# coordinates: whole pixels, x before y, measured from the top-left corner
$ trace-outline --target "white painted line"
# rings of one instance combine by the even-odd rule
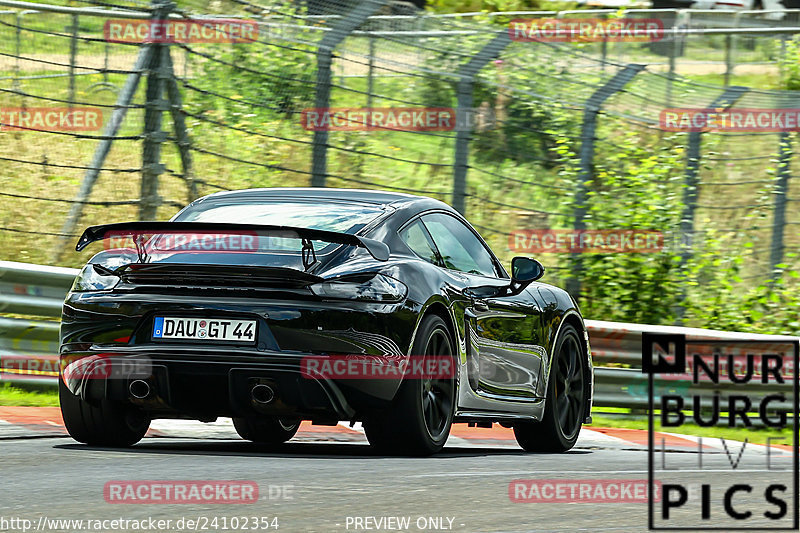
[[[493,476],[511,476],[518,477],[527,476],[532,479],[542,478],[546,475],[556,475],[561,474],[591,476],[599,474],[606,475],[613,475],[640,474],[644,476],[648,474],[648,470],[537,470],[535,471],[506,471],[468,472],[456,473],[450,472],[410,475],[404,477],[415,478],[440,477],[470,477]],[[708,468],[696,469],[681,468],[669,471],[673,473],[727,473],[731,474],[748,473],[767,473],[766,469],[739,469],[733,470],[729,468],[715,469]]]
[[[339,421],[337,425],[345,428],[349,430],[355,431],[359,433],[364,434],[364,430],[361,422],[357,422],[351,427],[349,422],[345,421]]]
[[[576,445],[584,447],[597,444],[604,445],[609,444],[630,446],[631,445],[636,445],[638,444],[624,439],[586,428],[582,428]]]

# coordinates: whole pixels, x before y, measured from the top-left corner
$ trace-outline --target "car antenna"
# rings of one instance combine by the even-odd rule
[[[317,260],[313,244],[311,240],[307,238],[302,238],[302,259],[305,272],[318,261]]]

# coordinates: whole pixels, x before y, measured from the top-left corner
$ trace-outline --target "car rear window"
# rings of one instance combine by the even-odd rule
[[[258,201],[239,201],[227,203],[200,204],[183,211],[174,220],[185,222],[210,222],[233,223],[289,226],[354,234],[371,222],[384,212],[382,207],[354,203],[315,201]]]

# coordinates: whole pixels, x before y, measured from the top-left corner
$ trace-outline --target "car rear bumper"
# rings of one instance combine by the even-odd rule
[[[70,293],[65,302],[61,328],[61,369],[84,359],[84,362],[61,376],[69,390],[88,399],[102,397],[135,404],[156,418],[178,417],[206,419],[222,416],[246,416],[260,414],[301,417],[305,419],[350,419],[386,405],[395,395],[402,380],[389,377],[374,379],[326,379],[304,376],[300,365],[305,356],[407,356],[419,310],[409,301],[393,304],[343,301],[320,301],[182,294],[99,293]],[[221,317],[255,320],[258,325],[256,342],[246,345],[219,344],[199,341],[185,342],[167,341],[151,338],[156,316]],[[274,390],[274,399],[263,405],[252,400],[251,391],[256,384],[266,384]],[[130,392],[130,384],[137,379],[147,382],[151,393],[147,398],[136,398]],[[112,373],[84,368],[84,364],[96,365],[95,359],[111,363]],[[130,367],[137,371],[125,374]]]
[[[306,355],[274,352],[252,355],[215,352],[211,359],[208,354],[194,350],[152,352],[148,350],[135,349],[131,350],[76,352],[62,349],[61,357],[62,379],[72,393],[90,401],[104,398],[136,406],[156,418],[190,418],[208,420],[218,417],[240,417],[268,415],[326,421],[359,419],[373,410],[386,406],[396,393],[403,379],[388,377],[365,379],[333,379],[312,376],[303,371],[302,360]],[[252,392],[259,384],[270,388],[269,400],[265,401]],[[138,382],[139,391],[131,386],[134,382]],[[147,394],[135,394],[143,389]]]

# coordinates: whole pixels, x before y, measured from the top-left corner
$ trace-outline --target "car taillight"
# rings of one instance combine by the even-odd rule
[[[391,277],[381,274],[376,274],[367,279],[365,275],[349,276],[334,279],[311,285],[310,288],[315,295],[325,298],[391,303],[401,301],[406,297],[408,290],[405,284]]]
[[[112,254],[112,252],[106,251],[97,254],[83,267],[73,283],[71,290],[76,292],[112,290],[120,281],[120,277],[112,272],[114,270],[122,266],[133,262],[134,258],[126,254]]]

